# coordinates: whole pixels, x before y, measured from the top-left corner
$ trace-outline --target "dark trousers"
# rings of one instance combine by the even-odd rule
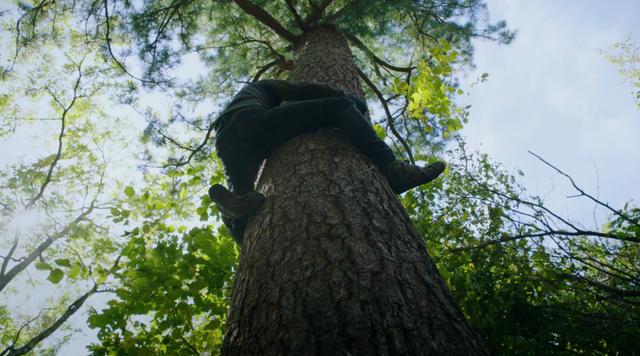
[[[335,127],[341,130],[349,142],[364,153],[373,163],[380,166],[395,161],[395,157],[391,149],[381,140],[351,99],[347,97],[334,97],[319,99],[293,102],[270,109],[259,107],[249,107],[227,114],[217,135],[216,150],[224,166],[229,188],[233,193],[241,195],[252,191],[260,164],[272,151],[295,136],[315,131],[324,127]],[[241,244],[246,221],[222,216],[223,220],[237,242]]]

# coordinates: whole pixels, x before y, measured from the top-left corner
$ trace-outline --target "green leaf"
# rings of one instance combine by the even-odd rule
[[[135,195],[135,191],[133,187],[129,186],[127,186],[124,190],[125,195],[128,197],[133,197]]]
[[[103,284],[106,280],[109,275],[109,271],[102,268],[98,268],[96,271],[96,277],[97,275],[96,282],[98,284]]]
[[[74,279],[79,275],[82,270],[82,266],[80,265],[75,265],[69,270],[68,274],[69,278]]]
[[[63,278],[64,277],[64,273],[61,269],[57,268],[54,268],[50,273],[47,279],[53,283],[56,284],[60,282]]]
[[[88,317],[88,324],[90,328],[102,328],[106,326],[107,326],[110,321],[110,319],[107,315],[103,314],[93,314]]]
[[[70,267],[70,260],[68,259],[56,259],[55,262],[58,265],[64,267]]]
[[[104,273],[100,273],[99,272],[98,277],[96,280],[96,284],[103,284],[106,280],[108,276],[108,274]]]
[[[376,134],[380,139],[384,140],[386,137],[386,131],[382,126],[378,124],[374,124],[373,127]]]
[[[36,269],[41,270],[51,270],[52,268],[50,265],[43,261],[37,261],[35,264]]]

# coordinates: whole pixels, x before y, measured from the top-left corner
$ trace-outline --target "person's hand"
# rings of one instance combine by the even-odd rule
[[[360,112],[364,115],[368,112],[368,108],[366,102],[357,96],[352,94],[347,94],[346,96],[353,101]]]

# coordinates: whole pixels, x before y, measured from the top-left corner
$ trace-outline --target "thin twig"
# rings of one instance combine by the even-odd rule
[[[214,127],[214,121],[209,126],[206,133],[204,138],[200,145],[193,149],[187,159],[185,160],[174,163],[170,163],[162,166],[156,167],[154,168],[158,168],[179,167],[188,164],[195,155],[202,150],[209,140],[213,131]]]
[[[581,196],[584,196],[591,200],[597,204],[603,206],[609,210],[617,216],[630,223],[640,228],[640,222],[631,218],[628,216],[613,208],[608,204],[603,202],[598,199],[587,193],[581,188],[576,184],[572,177],[555,166],[544,159],[540,156],[531,151],[527,151],[532,155],[554,170],[568,179],[574,188],[579,192]]]
[[[75,314],[89,297],[95,293],[97,289],[97,285],[95,283],[92,288],[72,303],[67,309],[55,322],[32,338],[23,346],[12,350],[7,354],[10,356],[26,354],[31,351],[36,345],[49,336],[55,331],[74,314]]]
[[[410,73],[415,67],[410,66],[406,67],[399,67],[391,64],[375,55],[362,41],[353,35],[345,32],[344,36],[357,47],[361,50],[376,63],[386,68],[394,71],[406,73]]]
[[[126,68],[117,58],[113,52],[111,45],[110,28],[110,18],[108,8],[108,0],[104,0],[105,19],[106,25],[105,40],[106,38],[107,49],[109,54],[112,59],[122,71],[130,77],[144,83],[152,83],[156,84],[155,81],[148,80],[135,76],[129,72]]]
[[[187,345],[188,348],[193,351],[196,355],[200,355],[199,351],[190,343],[188,341],[185,337],[181,335],[180,338],[183,342],[183,343]]]
[[[38,192],[27,204],[25,208],[29,209],[42,197],[46,188],[51,181],[53,172],[62,155],[63,143],[63,138],[65,134],[66,120],[67,115],[74,105],[79,97],[78,92],[82,77],[82,61],[77,65],[78,75],[73,90],[73,96],[71,101],[68,106],[64,106],[54,93],[47,87],[47,91],[51,94],[53,98],[63,110],[60,118],[61,122],[61,126],[58,138],[58,142],[57,151],[53,161],[49,166],[44,182],[42,183]]]
[[[12,353],[15,349],[14,345],[15,346],[22,332],[26,327],[39,318],[42,314],[42,309],[36,316],[29,320],[19,328],[14,337],[11,344],[0,353],[0,356],[8,355],[12,355]]]
[[[49,247],[52,243],[66,235],[92,212],[94,207],[94,202],[83,212],[61,230],[51,235],[48,235],[46,240],[41,243],[19,263],[13,267],[0,277],[0,290],[1,292],[16,275],[25,269]]]
[[[370,80],[362,70],[356,67],[357,71],[360,76],[375,94],[379,100],[382,105],[386,115],[389,126],[393,134],[401,143],[407,153],[410,160],[412,164],[416,164],[410,147],[404,138],[400,134],[395,127],[393,118],[388,107],[388,105],[383,95],[377,88],[374,83]]]

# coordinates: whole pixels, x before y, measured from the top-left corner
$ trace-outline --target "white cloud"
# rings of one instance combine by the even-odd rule
[[[518,30],[518,36],[511,46],[501,46],[485,42],[477,43],[476,58],[477,72],[470,74],[470,81],[484,71],[490,73],[489,81],[472,90],[468,101],[472,104],[470,123],[464,131],[472,148],[486,152],[510,169],[521,168],[527,175],[522,183],[534,193],[545,193],[551,190],[550,202],[580,220],[591,219],[591,207],[580,201],[566,201],[564,197],[572,193],[550,169],[546,168],[526,151],[533,150],[571,174],[588,189],[594,192],[599,189],[602,197],[619,206],[631,199],[639,200],[640,194],[635,177],[640,176],[640,139],[640,113],[634,105],[629,86],[618,75],[615,69],[599,52],[632,32],[636,40],[640,40],[640,30],[634,15],[640,13],[640,2],[632,1],[611,3],[595,1],[568,2],[512,1],[489,1],[489,11],[493,19],[506,19],[511,27]]]

